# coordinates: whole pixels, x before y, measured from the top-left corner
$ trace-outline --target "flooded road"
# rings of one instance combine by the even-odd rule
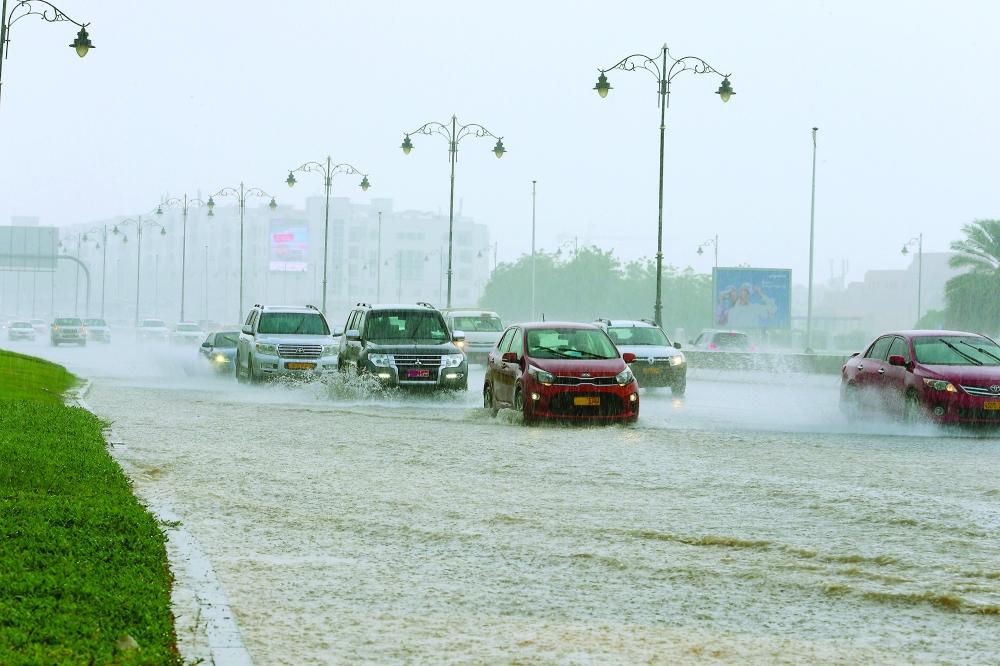
[[[687,398],[675,401],[668,391],[644,395],[637,427],[525,427],[507,410],[494,418],[480,406],[481,371],[473,376],[467,396],[369,398],[346,387],[333,393],[318,385],[243,387],[197,368],[192,349],[55,349],[26,345],[14,348],[50,358],[95,381],[88,400],[128,444],[124,455],[139,495],[171,504],[203,546],[229,595],[248,648],[257,663],[400,662],[670,662],[708,659],[729,662],[998,663],[1000,653],[1000,438],[921,428],[904,432],[893,422],[850,427],[837,412],[837,377],[776,377],[692,371]]]

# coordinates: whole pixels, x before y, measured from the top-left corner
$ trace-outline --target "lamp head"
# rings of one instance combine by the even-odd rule
[[[214,208],[216,204],[215,204],[213,196],[210,196],[206,204],[211,214],[211,212]]]
[[[602,71],[599,76],[599,78],[594,88],[598,93],[601,98],[606,98],[612,87],[609,83],[604,72]]]
[[[367,177],[367,175],[364,175],[362,180],[360,184],[360,186],[363,191],[367,191],[370,187],[370,183]]]
[[[697,254],[699,255],[703,255],[704,252],[702,247],[700,245],[697,249]]]
[[[275,198],[273,197],[272,196],[268,205],[269,209],[273,211],[277,208],[277,204]]]
[[[74,42],[69,45],[74,48],[78,56],[82,58],[94,47],[85,28],[81,27]]]
[[[293,187],[296,183],[297,182],[292,172],[289,172],[288,176],[286,180],[286,184],[290,187]]]
[[[120,233],[117,225],[114,225],[112,229],[112,233],[115,235],[117,235]]]
[[[214,215],[214,213],[212,207],[209,207],[209,209],[207,215],[209,217],[215,216]]]
[[[506,151],[505,147],[503,146],[502,139],[498,138],[497,142],[493,150],[494,154],[498,159],[502,157]]]
[[[166,234],[166,228],[161,226],[160,230],[160,234],[161,236],[165,236]]]
[[[162,205],[158,205],[156,211],[155,210],[156,215],[161,216],[163,215]]]
[[[909,251],[906,245],[903,245],[902,249],[901,250],[901,254],[905,256],[908,255]]]
[[[413,148],[413,145],[408,134],[404,136],[404,140],[401,145],[401,147],[405,155],[409,154]]]
[[[735,94],[734,90],[733,90],[728,77],[725,76],[720,86],[716,92],[720,97],[723,102],[728,102],[731,96]]]

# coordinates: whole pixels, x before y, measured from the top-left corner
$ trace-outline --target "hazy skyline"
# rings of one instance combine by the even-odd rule
[[[991,37],[1000,9],[988,3],[779,2],[753,6],[742,3],[639,3],[624,10],[600,3],[508,4],[499,13],[457,3],[281,4],[180,2],[156,6],[64,0],[58,7],[88,27],[96,48],[82,61],[68,47],[76,27],[26,18],[13,28],[0,101],[0,224],[14,215],[39,215],[42,224],[58,226],[149,210],[162,195],[212,191],[244,181],[296,206],[322,191],[322,179],[307,173],[293,191],[283,184],[289,168],[329,155],[369,173],[373,188],[362,194],[353,175],[335,179],[333,194],[362,202],[390,196],[398,209],[448,210],[448,148],[442,137],[413,136],[415,150],[405,158],[399,149],[404,133],[428,121],[478,122],[502,137],[509,152],[499,161],[491,154],[492,139],[466,140],[460,146],[455,199],[466,215],[489,226],[503,262],[530,251],[531,180],[538,180],[538,247],[553,251],[560,239],[576,235],[628,259],[655,253],[658,126],[655,79],[644,72],[609,72],[612,93],[602,101],[593,90],[598,70],[633,52],[653,54],[665,40],[674,56],[696,55],[731,77],[736,96],[724,106],[715,94],[717,76],[683,74],[675,80],[667,120],[664,261],[709,272],[713,253],[695,254],[697,244],[719,233],[720,263],[793,268],[796,283],[807,281],[811,127],[820,126],[816,218],[816,277],[826,279],[830,260],[849,259],[852,280],[871,268],[903,268],[912,261],[898,252],[903,242],[923,231],[925,251],[944,251],[966,222],[998,215],[993,149],[1000,137],[992,109],[1000,99],[990,73],[1000,51]]]

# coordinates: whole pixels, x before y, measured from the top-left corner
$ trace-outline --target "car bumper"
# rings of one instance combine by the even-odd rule
[[[604,421],[633,421],[638,418],[640,401],[638,392],[639,384],[635,380],[624,386],[619,385],[605,386],[586,385],[574,386],[543,385],[535,382],[526,384],[523,398],[525,405],[525,416],[533,419]],[[597,404],[579,404],[585,402],[597,402]]]
[[[675,366],[664,363],[651,364],[635,361],[630,367],[640,387],[671,387],[686,381],[686,373],[687,367],[686,363]]]
[[[83,342],[87,341],[86,335],[78,334],[69,334],[62,333],[58,334],[51,335],[51,340],[56,343]]]
[[[468,379],[468,366],[467,362],[457,367],[440,368],[436,367],[427,368],[428,376],[425,378],[407,377],[405,373],[420,369],[414,368],[400,369],[395,366],[379,367],[368,365],[364,371],[375,377],[385,386],[420,389],[463,390],[467,389]]]
[[[987,398],[968,395],[964,393],[940,395],[944,392],[934,392],[926,391],[923,396],[923,404],[929,417],[938,423],[959,425],[1000,427],[1000,394],[995,398]]]
[[[94,341],[106,342],[110,342],[111,338],[111,335],[109,331],[88,331],[87,338]]]
[[[8,339],[12,341],[15,340],[35,340],[35,333],[16,333],[12,332],[8,334]]]
[[[304,377],[322,375],[338,371],[337,356],[327,356],[318,358],[300,359],[289,359],[276,356],[258,354],[253,358],[254,364],[254,372],[259,378],[296,377]]]

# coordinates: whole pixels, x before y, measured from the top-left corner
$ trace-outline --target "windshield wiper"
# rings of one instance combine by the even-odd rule
[[[942,338],[939,338],[939,340],[951,349],[963,357],[977,365],[982,367],[983,362],[963,352],[953,344]]]
[[[557,355],[562,358],[574,358],[557,349],[544,346],[540,346],[532,349],[535,350],[544,350],[552,353]]]
[[[992,353],[980,347],[978,347],[962,339],[960,342],[991,358],[1000,363],[1000,358]]]
[[[573,350],[577,353],[582,355],[586,355],[590,358],[601,359],[605,359],[610,358],[595,353],[583,350]]]

